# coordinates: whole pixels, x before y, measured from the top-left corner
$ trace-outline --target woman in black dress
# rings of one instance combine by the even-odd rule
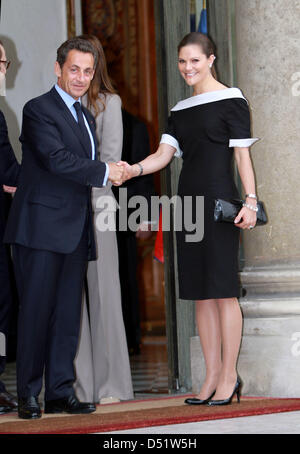
[[[237,374],[236,367],[242,332],[242,316],[238,301],[239,294],[238,267],[239,229],[252,229],[256,223],[256,208],[255,179],[248,148],[258,139],[252,139],[250,131],[250,118],[248,104],[239,88],[228,88],[216,80],[213,66],[215,53],[213,45],[207,36],[200,33],[189,33],[178,46],[178,65],[180,73],[188,85],[193,87],[193,96],[178,103],[171,111],[167,131],[163,134],[158,151],[139,163],[129,166],[124,163],[126,179],[160,170],[170,162],[174,155],[182,157],[183,163],[178,186],[178,194],[184,203],[184,196],[191,196],[194,201],[197,196],[204,196],[204,236],[201,242],[187,242],[185,229],[176,233],[177,242],[179,290],[179,298],[196,301],[196,321],[206,365],[206,378],[198,395],[194,398],[185,400],[189,404],[199,404],[220,405],[230,403],[235,393],[239,399],[241,384]],[[245,205],[238,214],[234,224],[215,222],[213,215],[214,201],[216,197],[227,199],[239,197],[234,181],[232,166],[232,157],[234,156],[245,193]],[[193,215],[195,215],[195,204],[193,204]]]

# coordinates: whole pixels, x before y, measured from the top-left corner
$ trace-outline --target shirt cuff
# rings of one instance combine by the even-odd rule
[[[165,143],[175,148],[176,148],[176,152],[174,154],[175,157],[181,157],[183,154],[182,150],[180,149],[178,141],[172,136],[168,134],[163,134],[161,139],[160,143]]]
[[[230,139],[229,143],[229,147],[249,147],[259,140],[261,140],[258,138],[249,138],[245,139]]]
[[[106,170],[102,186],[103,186],[103,187],[107,185],[107,182],[109,174],[109,167],[107,163],[105,163],[106,167]]]

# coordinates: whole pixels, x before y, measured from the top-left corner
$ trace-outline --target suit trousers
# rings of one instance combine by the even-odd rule
[[[10,316],[12,308],[12,296],[10,278],[8,258],[8,251],[6,246],[1,241],[0,246],[0,290],[1,288],[0,297],[0,333],[3,333],[5,337],[7,344],[7,338],[9,327]],[[4,372],[6,361],[6,356],[0,356],[0,376]],[[5,385],[0,381],[0,392],[5,392]]]
[[[59,399],[73,394],[73,383],[75,379],[74,360],[76,354],[80,325],[83,284],[87,266],[88,254],[88,223],[86,222],[81,239],[75,251],[69,254],[64,254],[43,250],[37,250],[14,244],[13,253],[20,304],[18,324],[17,363],[17,390],[19,398],[25,398],[31,396],[38,396],[42,388],[43,374],[45,372],[45,400]]]

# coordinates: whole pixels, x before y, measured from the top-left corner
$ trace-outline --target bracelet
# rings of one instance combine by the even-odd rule
[[[244,202],[243,205],[243,207],[245,207],[251,210],[256,212],[258,211],[258,207],[256,205],[256,207],[252,205],[248,204]]]
[[[249,193],[251,194],[247,194],[246,193],[245,198],[252,198],[256,200],[257,200],[257,196],[254,194],[253,194]]]
[[[136,163],[136,165],[138,165],[140,169],[140,172],[138,176],[141,176],[143,173],[143,168],[141,164],[140,163]]]

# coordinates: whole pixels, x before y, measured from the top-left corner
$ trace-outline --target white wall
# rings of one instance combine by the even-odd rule
[[[22,118],[22,110],[24,105],[28,100],[48,91],[55,82],[54,67],[56,56],[56,51],[60,44],[67,39],[67,23],[66,0],[2,0],[2,7],[0,29],[0,38],[5,45],[7,57],[12,62],[7,74],[7,98],[0,97],[0,107],[4,114],[8,124],[9,136],[17,157],[21,158],[21,149],[19,140]]]

